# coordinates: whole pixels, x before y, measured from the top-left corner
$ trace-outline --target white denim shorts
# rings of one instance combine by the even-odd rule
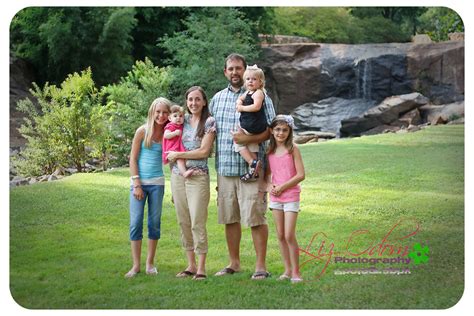
[[[286,212],[299,212],[300,210],[300,203],[299,201],[295,202],[278,202],[270,201],[269,206],[270,209],[273,210],[280,210]]]

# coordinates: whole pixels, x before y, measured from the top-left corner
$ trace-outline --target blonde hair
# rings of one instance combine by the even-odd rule
[[[150,106],[148,111],[147,120],[145,124],[145,136],[144,143],[145,147],[150,148],[152,144],[152,139],[154,132],[155,125],[154,114],[156,110],[157,107],[162,104],[166,106],[169,112],[172,105],[172,102],[167,99],[163,97],[159,97],[154,100]]]
[[[247,67],[243,75],[245,88],[247,88],[245,82],[246,82],[245,79],[252,73],[254,73],[257,79],[260,80],[261,84],[261,86],[259,89],[263,90],[264,93],[266,93],[265,86],[265,77],[264,73],[262,69],[255,65],[251,66],[247,66]]]

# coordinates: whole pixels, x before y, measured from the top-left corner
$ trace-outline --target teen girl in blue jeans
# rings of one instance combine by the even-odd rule
[[[154,264],[154,260],[157,244],[160,237],[160,230],[162,206],[164,191],[164,176],[162,168],[162,142],[164,125],[167,123],[171,102],[164,98],[158,98],[154,100],[149,109],[146,124],[138,128],[133,139],[130,157],[131,188],[130,191],[130,230],[131,250],[133,261],[133,266],[125,275],[126,278],[131,278],[137,275],[140,271],[140,262],[143,233],[143,225],[145,202],[148,201],[148,244],[146,266],[146,274],[152,275],[157,274],[157,269]]]

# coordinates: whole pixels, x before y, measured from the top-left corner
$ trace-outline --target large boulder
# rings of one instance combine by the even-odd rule
[[[431,103],[436,104],[444,104],[464,100],[464,74],[465,70],[464,61],[464,41],[452,41],[439,43],[412,45],[407,52],[407,72],[413,80],[412,86],[414,91],[419,91],[429,98]]]
[[[464,117],[465,112],[464,105],[464,101],[455,102],[443,105],[433,105],[431,104],[425,105],[419,108],[423,121],[429,122],[433,125],[440,123],[444,123],[462,118]]]
[[[376,102],[372,100],[356,99],[345,99],[332,97],[320,101],[316,103],[307,103],[299,106],[291,113],[294,118],[297,131],[298,130],[310,130],[327,132],[331,132],[338,135],[341,125],[341,120],[361,115],[369,109],[376,105]]]
[[[342,137],[351,136],[358,136],[369,130],[381,125],[394,125],[391,123],[398,122],[400,117],[416,108],[418,108],[428,103],[429,99],[418,93],[409,94],[394,96],[387,98],[380,104],[366,111],[362,116],[350,118],[342,121],[341,124],[340,134]]]
[[[457,101],[464,99],[464,41],[452,41],[448,42],[423,44],[409,43],[367,44],[354,45],[336,44],[303,43],[272,45],[263,48],[263,55],[259,63],[266,73],[266,87],[279,113],[290,113],[299,105],[307,103],[316,103],[321,100],[333,97],[348,99],[359,98],[375,100],[379,102],[392,95],[400,95],[418,91],[439,104]]]

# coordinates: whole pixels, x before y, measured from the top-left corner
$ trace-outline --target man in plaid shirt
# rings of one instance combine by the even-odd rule
[[[256,267],[251,279],[263,279],[271,276],[266,270],[265,262],[268,236],[268,228],[265,215],[267,207],[265,192],[258,189],[264,187],[260,182],[264,180],[262,175],[258,182],[242,182],[239,176],[248,172],[248,164],[233,147],[234,140],[240,144],[260,143],[259,157],[263,159],[265,150],[262,143],[269,138],[269,130],[257,135],[247,135],[238,130],[240,113],[236,112],[236,100],[246,91],[243,87],[243,74],[246,68],[246,62],[243,56],[236,54],[231,54],[226,59],[224,73],[230,83],[226,88],[215,94],[210,103],[211,115],[215,118],[217,131],[216,162],[216,168],[218,175],[218,220],[220,224],[225,224],[225,230],[230,262],[227,267],[216,273],[217,276],[231,274],[240,271],[240,254],[241,224],[251,227],[252,237],[256,252]],[[264,103],[264,110],[268,126],[276,115],[271,99],[266,95]]]

